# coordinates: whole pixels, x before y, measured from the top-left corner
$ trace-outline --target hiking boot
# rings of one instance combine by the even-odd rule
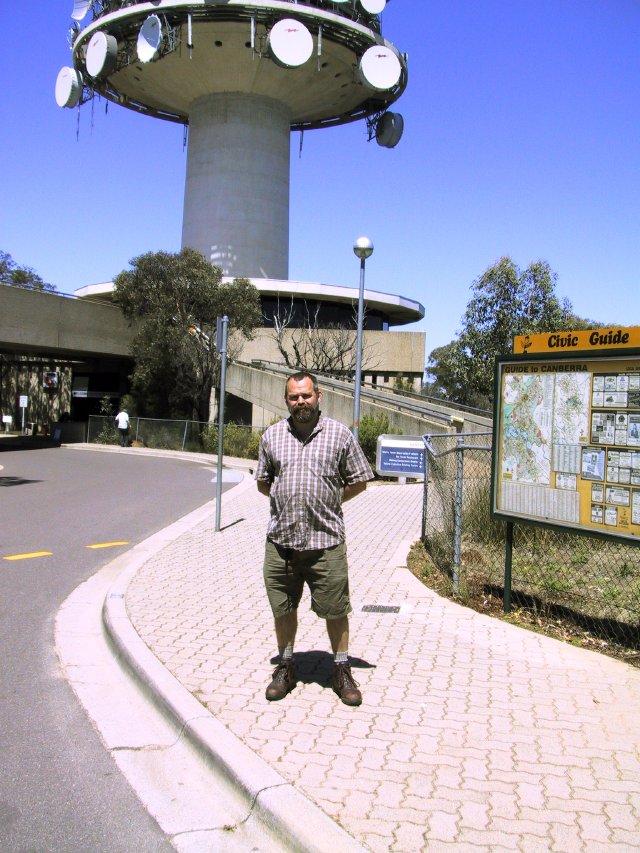
[[[335,664],[333,688],[344,704],[351,706],[359,706],[362,702],[362,696],[357,683],[352,676],[350,667],[347,663]]]
[[[270,701],[275,701],[283,699],[297,684],[293,661],[283,661],[278,664],[273,673],[273,677],[271,682],[266,689],[266,699]]]

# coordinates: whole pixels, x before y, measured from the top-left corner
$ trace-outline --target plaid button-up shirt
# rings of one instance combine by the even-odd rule
[[[373,474],[364,454],[347,427],[335,420],[321,415],[309,438],[302,440],[298,435],[289,418],[269,427],[261,437],[256,480],[271,484],[270,503],[271,516],[267,534],[269,540],[279,545],[296,550],[311,550],[328,548],[343,542],[345,537],[342,503],[344,486],[373,479]]]

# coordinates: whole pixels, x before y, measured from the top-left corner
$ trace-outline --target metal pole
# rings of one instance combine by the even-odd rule
[[[364,312],[364,292],[365,270],[365,259],[363,256],[360,261],[360,274],[357,325],[356,352],[355,385],[353,420],[353,434],[357,443],[359,437],[360,390],[361,386],[362,350],[362,343]]]
[[[228,316],[225,315],[222,319],[221,330],[221,342],[216,341],[216,347],[221,356],[221,372],[218,427],[218,450],[217,465],[216,488],[216,505],[215,528],[216,533],[220,530],[221,505],[222,487],[222,470],[224,439],[224,405],[226,381],[227,327],[228,329]]]
[[[505,572],[503,602],[503,609],[504,613],[511,613],[512,563],[513,537],[513,522],[507,522],[506,527],[505,556]]]
[[[457,451],[457,466],[456,489],[454,508],[454,549],[453,582],[453,590],[454,594],[458,594],[459,584],[459,572],[461,560],[462,511],[463,499],[463,451],[464,438],[459,437],[457,441],[458,446]]]
[[[423,491],[422,523],[421,540],[424,543],[426,539],[427,529],[428,501],[428,488],[429,466],[429,435],[426,434],[422,436],[424,447],[424,468]]]

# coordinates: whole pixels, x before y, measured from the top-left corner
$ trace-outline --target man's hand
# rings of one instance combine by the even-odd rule
[[[343,502],[348,501],[362,492],[365,491],[367,485],[366,481],[362,481],[351,484],[349,484],[344,487],[343,498]]]

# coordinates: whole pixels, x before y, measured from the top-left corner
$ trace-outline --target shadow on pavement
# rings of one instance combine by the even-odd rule
[[[334,666],[334,658],[331,653],[323,650],[311,650],[300,652],[294,652],[295,667],[298,682],[307,684],[316,683],[323,687],[331,686]],[[353,670],[375,668],[375,665],[356,657],[349,656],[349,662]],[[279,656],[273,656],[270,661],[273,666],[277,665],[279,661]]]
[[[43,481],[38,479],[34,480],[30,479],[25,479],[21,477],[7,476],[4,477],[0,476],[0,487],[9,487],[42,482]]]
[[[0,437],[0,452],[9,451],[47,449],[61,446],[59,441],[53,441],[50,437],[32,436],[18,436],[10,435]]]

